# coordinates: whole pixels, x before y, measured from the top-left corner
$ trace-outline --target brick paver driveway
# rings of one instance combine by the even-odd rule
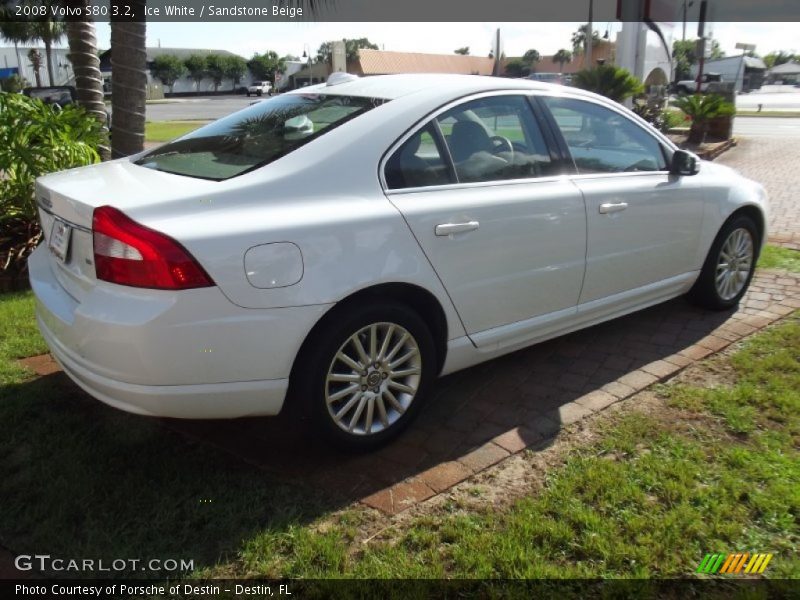
[[[738,145],[718,158],[717,162],[733,167],[746,176],[764,184],[769,194],[772,210],[769,226],[770,232],[770,242],[800,250],[800,171],[798,171],[797,158],[800,154],[800,137],[790,137],[743,137],[739,139]],[[771,119],[778,122],[781,119]]]

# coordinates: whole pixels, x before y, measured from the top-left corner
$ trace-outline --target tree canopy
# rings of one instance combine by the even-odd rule
[[[202,80],[206,75],[206,60],[204,55],[192,54],[183,61],[190,78],[195,82],[197,88]]]
[[[586,51],[588,24],[581,24],[571,37],[571,42],[574,55]],[[592,38],[593,42],[598,42],[600,38],[598,32],[595,30],[592,31]]]
[[[470,47],[468,46],[464,46],[466,47],[461,47],[454,50],[455,55],[456,54],[463,55],[469,55],[470,53]]]
[[[275,51],[269,50],[262,54],[256,53],[247,63],[247,67],[249,68],[255,79],[262,80],[269,80],[274,82],[274,74],[277,72],[283,72],[286,68],[286,62],[284,58],[279,56]]]
[[[169,87],[171,92],[176,81],[185,75],[188,71],[183,61],[175,55],[164,54],[156,57],[153,61],[151,69],[153,76],[159,79],[165,86]]]

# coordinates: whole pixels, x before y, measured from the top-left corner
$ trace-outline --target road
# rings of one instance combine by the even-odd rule
[[[800,118],[777,117],[773,118],[765,117],[745,117],[739,116],[734,119],[734,135],[740,136],[757,137],[800,137]]]
[[[253,96],[237,95],[233,96],[199,97],[174,99],[166,102],[149,103],[146,107],[146,117],[148,121],[197,120],[214,120],[246,107],[260,98]]]

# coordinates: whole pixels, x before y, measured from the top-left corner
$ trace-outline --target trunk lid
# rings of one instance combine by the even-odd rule
[[[42,176],[36,181],[35,196],[45,244],[57,243],[53,238],[55,228],[59,223],[67,225],[69,241],[63,261],[50,251],[50,264],[56,277],[67,292],[80,303],[96,283],[92,231],[92,216],[95,208],[104,205],[111,205],[127,213],[145,207],[169,203],[179,203],[216,189],[216,182],[179,176],[135,165],[128,158]]]

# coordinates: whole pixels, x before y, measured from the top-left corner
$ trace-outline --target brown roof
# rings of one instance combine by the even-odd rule
[[[493,59],[484,57],[472,56],[413,53],[386,51],[367,49],[360,49],[359,54],[359,61],[361,69],[363,75],[395,74],[406,73],[435,73],[491,75],[494,63]]]

